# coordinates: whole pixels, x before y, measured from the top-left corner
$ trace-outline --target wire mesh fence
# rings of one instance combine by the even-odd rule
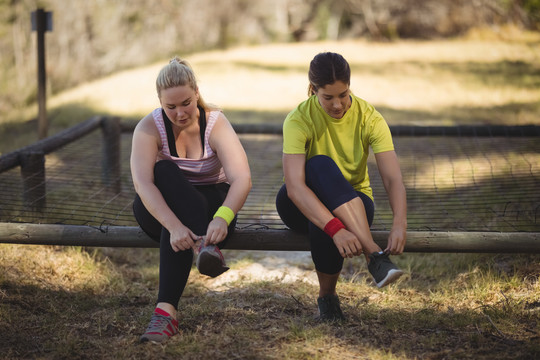
[[[434,136],[424,133],[420,136],[401,135],[393,137],[407,191],[409,230],[450,231],[465,231],[538,232],[540,228],[540,145],[537,134],[515,133],[508,137],[503,134],[472,136],[449,131],[447,136],[435,131]],[[114,191],[103,182],[102,165],[103,138],[98,132],[94,132],[46,155],[45,168],[45,207],[38,212],[29,204],[24,202],[24,192],[19,167],[0,174],[0,221],[48,224],[85,225],[98,227],[106,225],[125,226],[137,226],[131,211],[134,192],[129,166],[132,133],[123,133],[121,137],[121,152],[120,191]],[[275,196],[283,182],[281,163],[282,136],[278,134],[239,134],[248,155],[253,179],[253,188],[244,207],[239,214],[238,228],[285,228],[275,209]],[[392,222],[392,212],[376,166],[375,157],[370,155],[368,167],[375,198],[376,208],[373,230],[389,230]]]

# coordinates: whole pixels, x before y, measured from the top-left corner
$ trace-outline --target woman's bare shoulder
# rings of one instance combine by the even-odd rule
[[[156,125],[154,121],[154,118],[152,113],[150,113],[140,120],[137,124],[135,128],[135,131],[142,131],[148,133],[155,134],[159,133],[158,132]]]

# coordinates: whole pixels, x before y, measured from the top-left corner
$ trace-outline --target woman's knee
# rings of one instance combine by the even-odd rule
[[[312,177],[312,176],[321,172],[326,173],[329,171],[334,171],[336,170],[340,172],[339,168],[333,159],[326,155],[316,155],[306,161],[306,170],[305,168],[307,178]]]
[[[323,155],[317,155],[310,159],[306,164],[306,184],[316,195],[331,212],[341,205],[351,200],[357,196],[356,192],[352,186],[344,176],[334,160],[327,156]]]
[[[291,230],[303,233],[307,233],[308,229],[308,221],[307,219],[290,199],[287,193],[286,185],[283,185],[278,192],[276,199],[276,209],[280,217],[286,226],[288,226]]]
[[[169,176],[170,174],[179,170],[177,165],[173,162],[169,160],[161,160],[157,162],[156,162],[154,166],[154,177],[156,178],[164,176]]]

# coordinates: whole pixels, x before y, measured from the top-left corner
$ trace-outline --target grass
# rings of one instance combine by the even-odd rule
[[[232,251],[225,252],[232,271],[245,276],[221,282],[200,276],[195,269],[180,304],[181,334],[164,345],[137,344],[137,340],[147,324],[156,292],[158,251],[154,249],[89,249],[12,245],[0,245],[0,313],[1,358],[71,358],[160,358],[179,357],[187,359],[215,358],[270,359],[444,359],[531,359],[540,355],[538,323],[540,319],[539,257],[525,255],[407,254],[395,259],[410,275],[382,291],[373,287],[361,259],[348,260],[338,289],[348,321],[340,325],[321,324],[314,320],[316,285],[299,277],[295,281],[261,280],[249,271],[249,266],[261,260],[261,255]]]
[[[214,281],[193,272],[180,305],[181,334],[164,345],[138,345],[137,340],[147,325],[157,293],[159,256],[157,249],[125,249],[0,245],[0,359],[174,358],[193,359],[211,358],[220,359],[524,359],[540,358],[540,255],[468,254],[405,254],[394,259],[408,274],[396,284],[381,290],[373,287],[363,259],[347,259],[338,289],[348,321],[338,326],[315,322],[317,285],[311,262],[279,254],[275,262],[269,253],[226,251],[231,270]],[[201,92],[207,100],[221,105],[232,122],[261,122],[280,123],[288,111],[305,97],[307,64],[316,52],[330,49],[345,54],[353,69],[352,87],[356,94],[374,103],[391,124],[539,124],[540,99],[539,36],[507,41],[474,38],[429,42],[407,41],[383,44],[355,42],[274,45],[197,54],[189,59],[200,78]],[[119,114],[128,120],[137,120],[157,105],[153,82],[162,63],[128,71],[71,90],[50,99],[51,134],[97,114]],[[0,123],[0,152],[4,153],[36,141],[32,110],[7,115]]]

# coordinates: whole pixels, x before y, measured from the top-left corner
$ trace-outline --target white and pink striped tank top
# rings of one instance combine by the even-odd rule
[[[195,185],[208,185],[227,182],[223,167],[217,156],[210,146],[209,141],[210,135],[214,125],[219,115],[219,111],[211,111],[208,117],[204,137],[204,152],[202,158],[198,159],[182,158],[176,157],[171,155],[167,138],[167,135],[161,108],[157,108],[152,112],[153,118],[160,135],[162,147],[159,151],[156,161],[163,160],[169,160],[174,162],[181,169],[188,180]]]

